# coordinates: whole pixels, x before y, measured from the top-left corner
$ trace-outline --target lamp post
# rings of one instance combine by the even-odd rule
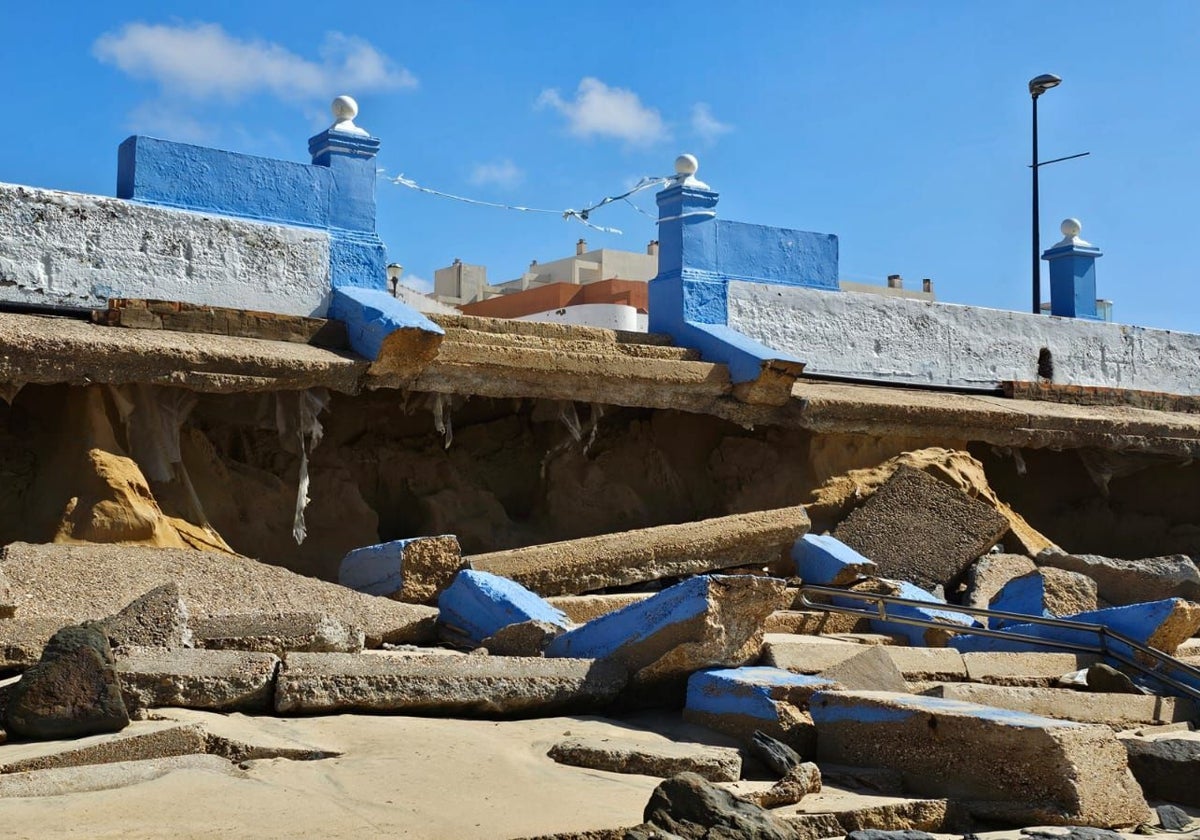
[[[1030,80],[1028,86],[1032,101],[1032,271],[1032,312],[1039,315],[1041,311],[1041,279],[1039,217],[1039,180],[1037,104],[1040,95],[1046,91],[1061,84],[1061,78],[1051,74],[1042,74]]]

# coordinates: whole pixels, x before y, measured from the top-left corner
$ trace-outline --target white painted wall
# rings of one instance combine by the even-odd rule
[[[544,322],[589,326],[628,331],[647,332],[647,315],[639,313],[636,307],[620,304],[579,304],[520,317],[512,320]]]
[[[0,302],[87,308],[103,307],[111,297],[151,298],[300,315],[319,315],[325,313],[330,296],[328,234],[322,231],[276,225],[141,205],[118,199],[0,184]]]
[[[729,284],[728,309],[729,326],[777,350],[790,352],[807,363],[806,372],[890,382],[994,389],[1004,380],[1036,381],[1039,350],[1046,346],[1052,353],[1055,383],[1132,389],[1191,395],[1200,394],[1200,335],[967,306],[735,281]]]

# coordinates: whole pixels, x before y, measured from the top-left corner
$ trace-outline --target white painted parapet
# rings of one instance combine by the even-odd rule
[[[330,235],[324,230],[273,224],[158,207],[112,198],[0,184],[0,298],[7,302],[54,307],[103,308],[112,297],[142,297],[298,315],[324,314],[330,299]]]
[[[791,354],[805,361],[805,373],[905,384],[996,390],[1003,381],[1037,381],[1049,362],[1052,383],[1200,395],[1200,335],[1092,321],[847,292],[834,293],[792,286],[732,281],[728,285],[728,326],[778,351]]]

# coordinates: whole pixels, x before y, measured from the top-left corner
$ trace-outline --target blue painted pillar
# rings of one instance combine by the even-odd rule
[[[698,164],[692,155],[681,155],[676,162],[677,176],[657,195],[659,255],[658,274],[649,284],[649,331],[675,334],[684,321],[707,324],[726,324],[726,281],[717,273],[716,205],[720,195],[694,177]]]
[[[314,165],[328,168],[333,176],[330,189],[328,222],[331,235],[331,284],[334,289],[345,286],[386,290],[386,250],[375,229],[376,199],[376,157],[381,141],[353,123],[358,109],[353,99],[342,96],[334,100],[335,125],[309,139],[309,150]]]
[[[1102,320],[1096,309],[1095,259],[1103,255],[1099,249],[1080,238],[1081,224],[1075,219],[1067,219],[1062,222],[1060,229],[1064,236],[1063,240],[1046,250],[1041,257],[1049,263],[1051,295],[1051,315],[1096,320]]]

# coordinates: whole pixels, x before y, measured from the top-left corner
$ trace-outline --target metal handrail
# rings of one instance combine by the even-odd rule
[[[813,585],[801,585],[799,595],[801,604],[808,608],[824,611],[859,615],[895,623],[935,628],[950,632],[990,637],[1037,645],[1057,650],[1090,653],[1111,658],[1167,685],[1183,695],[1200,703],[1200,670],[1161,651],[1143,644],[1103,625],[1042,616],[1036,616],[982,608],[908,599],[894,596]],[[1096,644],[1050,639],[983,627],[954,624],[902,615],[889,615],[887,605],[905,606],[948,613],[1009,620],[1021,623],[1055,627],[1081,633],[1093,633],[1097,639]],[[1197,686],[1187,684],[1112,647],[1110,640],[1153,660],[1162,668],[1189,676],[1197,681]],[[875,611],[845,605],[813,601],[808,594],[875,603]]]

